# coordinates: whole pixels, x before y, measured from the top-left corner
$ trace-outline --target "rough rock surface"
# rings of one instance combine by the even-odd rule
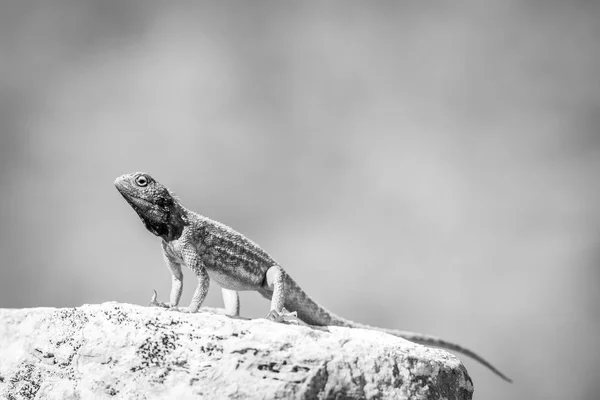
[[[466,370],[457,358],[444,351],[425,347],[376,331],[331,327],[317,328],[279,324],[262,319],[250,320],[230,318],[208,308],[194,315],[118,303],[106,303],[72,308],[0,309],[0,399],[88,399],[116,398],[139,399],[227,398],[364,399],[471,399],[473,387]]]

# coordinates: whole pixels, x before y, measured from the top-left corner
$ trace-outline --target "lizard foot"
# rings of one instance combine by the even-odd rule
[[[275,310],[271,310],[265,319],[276,322],[297,325],[301,325],[305,324],[297,317],[297,312],[285,312],[280,313]]]
[[[149,304],[150,307],[157,307],[170,309],[174,306],[173,305],[169,303],[165,303],[157,301],[157,293],[154,289],[153,297],[152,295],[151,301]]]
[[[168,308],[168,311],[178,312],[185,313],[195,313],[188,307],[178,307],[175,306]]]

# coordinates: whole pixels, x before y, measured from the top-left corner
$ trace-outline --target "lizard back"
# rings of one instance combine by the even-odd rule
[[[240,233],[226,225],[193,212],[189,211],[190,222],[193,226],[193,243],[199,255],[211,278],[225,288],[239,291],[248,290],[259,290],[264,284],[264,278],[268,269],[272,266],[277,264],[275,260],[258,245]]]

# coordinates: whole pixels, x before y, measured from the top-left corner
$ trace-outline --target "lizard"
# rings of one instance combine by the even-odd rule
[[[245,236],[226,225],[208,218],[185,208],[173,193],[147,173],[137,172],[120,176],[114,182],[117,189],[138,215],[149,232],[161,238],[163,258],[172,275],[170,301],[166,303],[156,301],[156,291],[150,305],[185,312],[194,313],[198,311],[208,292],[210,280],[216,281],[221,287],[226,314],[238,317],[240,308],[238,291],[256,291],[271,302],[267,319],[277,322],[304,323],[315,326],[337,326],[378,330],[422,345],[438,347],[464,354],[474,359],[508,382],[513,381],[478,354],[462,346],[434,336],[406,331],[369,326],[342,318],[329,311],[310,298],[281,266],[263,249]],[[198,282],[189,307],[178,307],[183,288],[183,264],[192,270]]]

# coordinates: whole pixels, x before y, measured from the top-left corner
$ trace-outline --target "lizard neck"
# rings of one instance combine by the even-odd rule
[[[168,220],[165,225],[161,231],[160,237],[167,242],[179,239],[181,236],[185,227],[189,224],[189,211],[179,204],[175,203],[171,209],[168,215]]]
[[[141,219],[148,231],[168,242],[179,239],[181,236],[185,227],[189,224],[189,211],[179,204],[176,201],[158,215],[136,209]]]

